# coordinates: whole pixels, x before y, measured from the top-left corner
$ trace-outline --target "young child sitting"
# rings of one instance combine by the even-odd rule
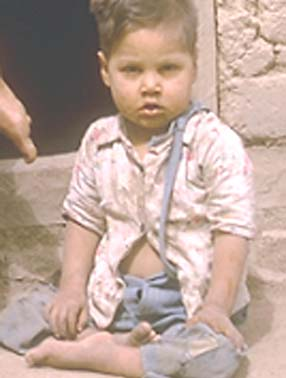
[[[54,337],[49,337],[25,355],[29,366],[48,366],[67,369],[83,369],[130,377],[228,378],[234,374],[242,357],[245,343],[235,324],[246,309],[249,299],[245,283],[245,266],[248,253],[247,240],[254,235],[253,216],[252,168],[238,136],[212,113],[192,101],[192,87],[196,73],[196,54],[197,16],[191,0],[94,0],[91,5],[100,33],[101,49],[98,53],[103,81],[109,87],[119,114],[98,120],[89,127],[79,149],[68,194],[64,203],[64,215],[67,221],[62,273],[59,291],[46,311]]]

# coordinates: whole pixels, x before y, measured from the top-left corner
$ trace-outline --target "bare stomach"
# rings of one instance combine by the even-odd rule
[[[126,258],[121,262],[120,267],[120,271],[124,274],[130,274],[138,277],[145,278],[153,275],[162,271],[163,271],[164,267],[158,253],[152,248],[145,237],[136,244]]]

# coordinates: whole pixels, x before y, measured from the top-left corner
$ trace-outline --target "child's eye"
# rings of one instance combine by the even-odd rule
[[[169,73],[174,72],[178,70],[178,66],[175,64],[166,64],[162,66],[160,70],[163,73]]]
[[[122,72],[129,74],[133,74],[138,73],[140,72],[140,68],[136,66],[131,65],[127,65],[129,66],[126,66],[122,68]]]

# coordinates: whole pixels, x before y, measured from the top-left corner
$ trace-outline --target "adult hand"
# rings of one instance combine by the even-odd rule
[[[37,150],[30,136],[30,131],[31,119],[24,106],[19,100],[1,77],[0,78],[0,132],[10,139],[21,153],[28,164],[34,161],[37,155]]]
[[[87,323],[88,317],[88,312],[87,307],[86,296],[80,293],[60,290],[51,303],[47,306],[46,311],[46,316],[49,323],[51,327],[52,331],[56,338],[69,339],[75,339],[78,333],[82,332]]]
[[[211,304],[203,304],[201,308],[196,312],[192,318],[187,321],[187,325],[192,326],[198,323],[204,323],[211,327],[216,333],[221,333],[228,337],[234,344],[238,349],[244,349],[245,345],[244,338],[233,324],[226,312],[218,306]]]

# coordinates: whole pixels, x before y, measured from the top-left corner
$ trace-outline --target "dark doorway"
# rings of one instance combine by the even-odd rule
[[[5,78],[17,95],[24,103],[33,119],[32,132],[33,138],[38,146],[40,155],[48,155],[69,152],[76,149],[81,137],[91,120],[114,111],[110,95],[101,82],[99,77],[96,53],[98,46],[98,37],[95,23],[93,17],[89,12],[88,0],[0,0],[0,61]],[[0,135],[0,158],[14,157],[19,156],[16,149]]]

